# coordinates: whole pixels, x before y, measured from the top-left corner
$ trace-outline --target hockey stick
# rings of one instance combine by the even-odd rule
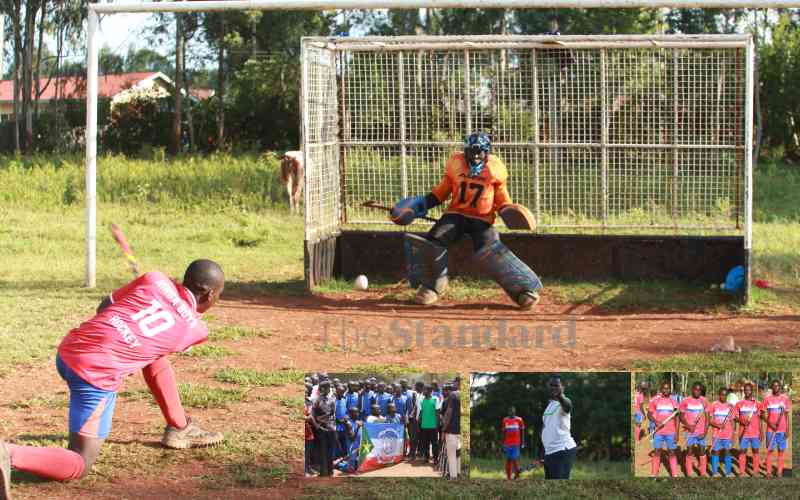
[[[779,416],[776,423],[775,431],[773,431],[767,448],[767,452],[771,451],[772,446],[774,443],[775,438],[778,432],[777,429],[779,427],[781,419],[783,418],[785,407],[783,406],[782,405],[781,410]]]
[[[649,432],[642,440],[650,438],[653,435],[660,430],[671,420],[679,413],[679,409],[675,409],[672,414],[654,428],[653,431]]]
[[[675,409],[672,414],[659,424],[655,426],[653,430],[647,434],[639,442],[649,439],[651,437],[664,427],[665,427],[667,423],[680,413],[680,409]],[[649,463],[651,457],[648,456],[647,462],[642,462],[639,466],[643,466]],[[656,450],[654,447],[653,452],[660,451],[660,449]]]
[[[377,209],[386,211],[391,212],[394,208],[383,205],[380,205],[377,201],[373,200],[365,201],[361,206],[369,208]],[[416,218],[422,219],[433,222],[437,222],[437,219],[426,216]]]
[[[120,227],[116,224],[112,224],[110,229],[115,240],[118,244],[123,254],[128,262],[135,279],[139,275],[139,264],[130,247]]]
[[[734,409],[735,408],[731,407],[726,415],[725,419],[723,420],[722,427],[720,430],[720,432],[724,429],[730,416],[733,414]],[[718,437],[717,437],[712,440],[712,443],[710,449],[713,453],[715,445],[720,438]],[[713,427],[712,426],[709,422],[709,427]]]

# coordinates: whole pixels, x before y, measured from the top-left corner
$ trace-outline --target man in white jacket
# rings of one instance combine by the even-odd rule
[[[564,396],[564,388],[560,378],[555,375],[548,380],[548,386],[550,393],[550,400],[543,416],[542,440],[545,452],[544,461],[545,479],[569,479],[571,470],[576,458],[577,445],[570,432],[571,422],[572,402]]]

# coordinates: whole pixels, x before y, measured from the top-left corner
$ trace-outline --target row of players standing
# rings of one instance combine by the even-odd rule
[[[657,477],[660,466],[662,453],[666,453],[671,476],[678,477],[678,437],[682,429],[687,432],[685,456],[685,469],[687,477],[693,473],[693,461],[697,458],[699,475],[705,476],[707,472],[707,453],[711,455],[710,475],[718,473],[720,457],[724,457],[724,472],[726,476],[732,476],[733,449],[738,449],[738,472],[740,477],[746,475],[747,451],[751,451],[752,475],[757,476],[760,471],[760,451],[763,444],[766,449],[765,477],[772,477],[772,456],[777,453],[776,476],[781,477],[784,467],[784,456],[789,436],[788,418],[792,408],[790,398],[782,392],[781,382],[773,380],[770,385],[770,391],[759,402],[753,382],[743,384],[744,399],[732,401],[730,389],[723,387],[719,389],[717,401],[708,401],[705,396],[705,387],[699,382],[693,383],[690,397],[677,398],[671,393],[669,382],[663,382],[660,387],[660,393],[652,395],[646,405],[647,383],[639,385],[635,400],[637,442],[641,437],[641,425],[647,415],[654,452],[651,458],[651,474]],[[706,443],[706,435],[711,430],[711,443]]]
[[[319,465],[319,476],[332,475],[333,463],[340,459],[344,459],[358,435],[357,429],[364,423],[394,423],[403,424],[408,438],[404,450],[404,456],[411,460],[440,462],[440,451],[443,447],[447,457],[446,475],[456,479],[460,466],[460,376],[440,387],[437,380],[428,385],[418,380],[412,388],[405,378],[389,384],[374,379],[341,381],[321,373],[306,378],[306,475],[316,475],[314,464]]]

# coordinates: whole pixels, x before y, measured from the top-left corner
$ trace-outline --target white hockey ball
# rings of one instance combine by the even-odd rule
[[[368,280],[366,276],[364,275],[360,275],[355,278],[354,283],[354,287],[356,290],[363,291],[367,290],[368,286]]]

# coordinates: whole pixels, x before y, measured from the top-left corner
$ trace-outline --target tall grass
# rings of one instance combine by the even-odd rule
[[[156,204],[165,208],[184,208],[207,204],[256,210],[270,207],[283,196],[283,187],[279,180],[279,160],[276,155],[269,153],[262,155],[233,156],[229,155],[194,156],[171,159],[160,157],[154,160],[129,159],[123,156],[103,156],[98,158],[97,191],[98,201],[119,204]],[[22,206],[51,207],[80,204],[84,201],[85,189],[83,156],[56,157],[48,156],[34,156],[24,158],[10,157],[0,158],[0,202],[5,206]]]

